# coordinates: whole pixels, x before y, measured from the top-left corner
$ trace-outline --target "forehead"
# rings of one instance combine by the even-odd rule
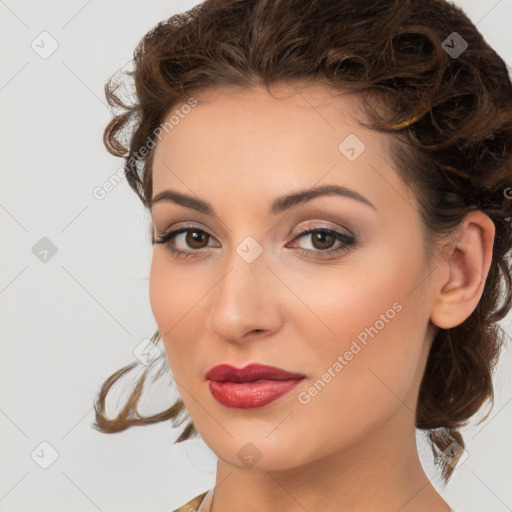
[[[211,195],[215,189],[221,191],[236,189],[240,201],[256,196],[269,199],[299,188],[311,187],[322,182],[335,183],[364,191],[373,203],[404,208],[403,200],[414,205],[414,197],[396,173],[388,153],[389,135],[376,132],[363,127],[355,119],[360,114],[358,99],[322,86],[295,87],[290,85],[281,85],[270,93],[263,87],[248,89],[229,87],[214,89],[194,97],[198,104],[188,109],[176,104],[166,118],[174,114],[176,122],[170,130],[164,132],[154,151],[153,164],[153,196],[166,188],[200,196]]]
[[[174,122],[171,130],[162,133],[162,144],[158,144],[154,154],[155,159],[169,156],[165,148],[174,150],[176,145],[185,150],[195,147],[196,151],[211,150],[213,146],[223,142],[231,146],[231,154],[235,148],[235,142],[253,140],[253,144],[244,145],[243,149],[245,154],[262,142],[275,153],[280,149],[285,150],[298,141],[311,141],[307,146],[311,147],[321,139],[325,139],[325,146],[330,145],[337,149],[340,137],[346,130],[357,131],[374,146],[373,151],[380,149],[378,145],[384,141],[386,136],[362,128],[352,117],[353,112],[357,110],[358,102],[354,97],[346,97],[337,91],[337,97],[332,89],[319,85],[298,88],[291,85],[284,84],[272,89],[271,94],[262,86],[254,87],[249,89],[231,86],[208,90],[195,97],[196,105],[190,108],[185,104],[174,106],[165,119],[173,118]],[[189,138],[194,135],[194,141]]]

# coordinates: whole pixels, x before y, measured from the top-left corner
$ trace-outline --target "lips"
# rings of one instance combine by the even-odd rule
[[[250,364],[243,368],[236,368],[227,364],[222,364],[214,367],[207,371],[205,375],[206,380],[210,380],[220,382],[229,382],[240,383],[255,382],[265,380],[272,380],[279,381],[301,379],[307,377],[303,374],[293,373],[276,367],[257,364]]]
[[[289,372],[276,367],[256,364],[251,364],[243,368],[239,369],[227,364],[223,364],[211,368],[205,375],[209,389],[213,397],[224,406],[232,408],[245,409],[261,408],[275,401],[297,387],[306,376],[302,374]]]

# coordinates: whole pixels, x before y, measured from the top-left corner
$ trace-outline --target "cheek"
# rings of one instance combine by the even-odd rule
[[[162,337],[164,337],[164,332],[168,330],[172,325],[170,321],[176,310],[177,298],[180,292],[180,287],[173,278],[173,273],[166,271],[166,266],[159,254],[160,250],[154,249],[150,270],[149,283],[149,295],[152,312]]]
[[[172,370],[181,371],[182,365],[177,363],[182,360],[186,361],[188,352],[192,350],[194,344],[187,341],[196,337],[191,329],[202,325],[198,317],[201,311],[201,299],[204,295],[201,276],[194,276],[189,272],[180,272],[180,267],[170,263],[163,249],[156,249],[153,254],[150,271],[149,284],[149,295],[152,312],[158,327]]]

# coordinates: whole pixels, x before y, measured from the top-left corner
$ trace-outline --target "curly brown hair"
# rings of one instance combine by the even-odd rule
[[[397,172],[418,196],[427,252],[432,254],[440,238],[459,226],[468,212],[478,209],[490,217],[495,226],[492,261],[481,299],[473,312],[462,324],[450,329],[437,329],[421,384],[417,406],[416,427],[427,432],[436,465],[440,465],[446,483],[454,470],[444,452],[454,441],[465,447],[459,430],[489,399],[491,412],[494,403],[493,374],[506,334],[498,323],[512,307],[512,286],[510,252],[512,243],[512,86],[506,63],[494,51],[461,9],[444,0],[208,0],[187,11],[159,23],[143,37],[134,52],[134,69],[121,76],[133,77],[137,102],[130,104],[121,98],[117,73],[104,86],[109,106],[118,111],[104,131],[104,143],[111,154],[125,158],[125,174],[129,184],[147,208],[151,206],[153,138],[173,106],[189,101],[198,92],[227,85],[249,88],[262,84],[271,93],[271,87],[280,83],[297,84],[303,82],[327,85],[334,91],[348,92],[359,100],[368,120],[361,125],[392,135],[392,153]],[[177,427],[188,417],[181,398],[162,413],[144,416],[136,410],[146,377],[156,362],[162,363],[157,378],[168,365],[164,355],[145,368],[120,413],[113,419],[106,418],[105,399],[112,386],[140,363],[132,363],[113,374],[103,384],[95,402],[96,429],[108,433],[167,420]],[[176,442],[182,442],[198,432],[190,420]],[[150,340],[156,344],[160,338],[158,330]]]

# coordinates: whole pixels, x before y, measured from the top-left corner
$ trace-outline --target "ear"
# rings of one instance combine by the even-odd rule
[[[491,264],[495,230],[495,226],[491,219],[481,211],[474,211],[466,214],[462,223],[449,238],[447,243],[440,253],[437,265],[437,274],[431,313],[431,322],[440,328],[448,329],[459,325],[467,319],[475,309],[482,295],[485,283]]]

